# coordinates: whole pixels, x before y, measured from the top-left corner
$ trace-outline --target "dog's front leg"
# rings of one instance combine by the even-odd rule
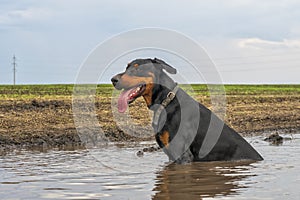
[[[184,164],[192,162],[194,159],[194,157],[191,151],[189,150],[191,149],[188,149],[174,162],[180,164]]]

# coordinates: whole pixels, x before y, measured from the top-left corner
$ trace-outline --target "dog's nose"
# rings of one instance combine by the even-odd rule
[[[117,75],[113,77],[112,76],[111,81],[114,86],[118,83],[119,79],[119,76]]]

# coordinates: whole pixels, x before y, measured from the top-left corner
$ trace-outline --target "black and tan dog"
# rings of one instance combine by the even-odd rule
[[[111,80],[115,88],[119,90],[124,89],[118,100],[118,108],[119,112],[125,112],[129,104],[139,97],[143,96],[149,109],[154,110],[154,115],[152,124],[156,134],[156,141],[168,156],[170,160],[180,163],[195,161],[252,160],[264,160],[256,150],[235,131],[229,127],[205,106],[197,102],[177,85],[165,72],[172,74],[176,74],[176,69],[159,59],[137,59],[128,64],[125,72],[115,75]],[[209,145],[205,145],[208,142],[213,145],[209,150]],[[222,125],[220,130],[217,126]]]

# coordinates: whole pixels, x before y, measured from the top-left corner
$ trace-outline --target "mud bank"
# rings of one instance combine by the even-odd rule
[[[47,96],[47,98],[40,96],[35,96],[28,98],[1,98],[0,105],[0,146],[27,146],[44,145],[51,146],[74,145],[83,145],[78,134],[74,122],[72,107],[72,98],[70,94],[63,96]],[[295,132],[300,130],[300,93],[286,95],[281,93],[277,94],[242,94],[231,92],[227,97],[226,117],[225,121],[236,130],[243,135],[252,134],[258,134],[269,131],[272,132],[276,131]],[[125,122],[129,128],[125,132],[122,127],[122,120],[118,119],[113,114],[112,98],[110,93],[107,95],[96,95],[95,104],[97,118],[102,129],[106,137],[111,141],[123,142],[124,141],[138,141],[146,139],[154,139],[153,134],[149,128],[151,124],[151,115],[142,99],[139,100],[130,105],[130,121]],[[203,95],[196,95],[195,98],[206,106],[210,107],[210,97]]]

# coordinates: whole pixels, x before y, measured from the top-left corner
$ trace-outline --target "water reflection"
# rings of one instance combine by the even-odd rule
[[[166,166],[163,170],[158,172],[154,189],[153,189],[155,193],[152,199],[201,199],[205,197],[210,197],[234,195],[242,188],[249,187],[242,184],[242,180],[247,177],[254,176],[250,171],[253,167],[251,162],[245,161],[243,162],[221,162],[199,163],[195,163],[184,165],[171,164]]]
[[[247,162],[219,162],[195,163],[184,165],[166,164],[167,156],[161,151],[147,152],[141,157],[136,156],[136,152],[146,145],[145,143],[139,145],[135,144],[119,146],[110,146],[106,148],[96,149],[94,154],[81,147],[70,147],[59,149],[38,148],[18,150],[0,151],[0,199],[105,199],[109,200],[122,199],[182,199],[186,200],[193,199],[254,199],[299,199],[300,193],[300,160],[300,134],[294,134],[292,140],[286,141],[280,146],[275,146],[263,141],[263,137],[252,137],[247,139],[264,156],[265,160],[253,163]],[[95,154],[100,160],[95,159]],[[105,167],[103,163],[109,166]]]

